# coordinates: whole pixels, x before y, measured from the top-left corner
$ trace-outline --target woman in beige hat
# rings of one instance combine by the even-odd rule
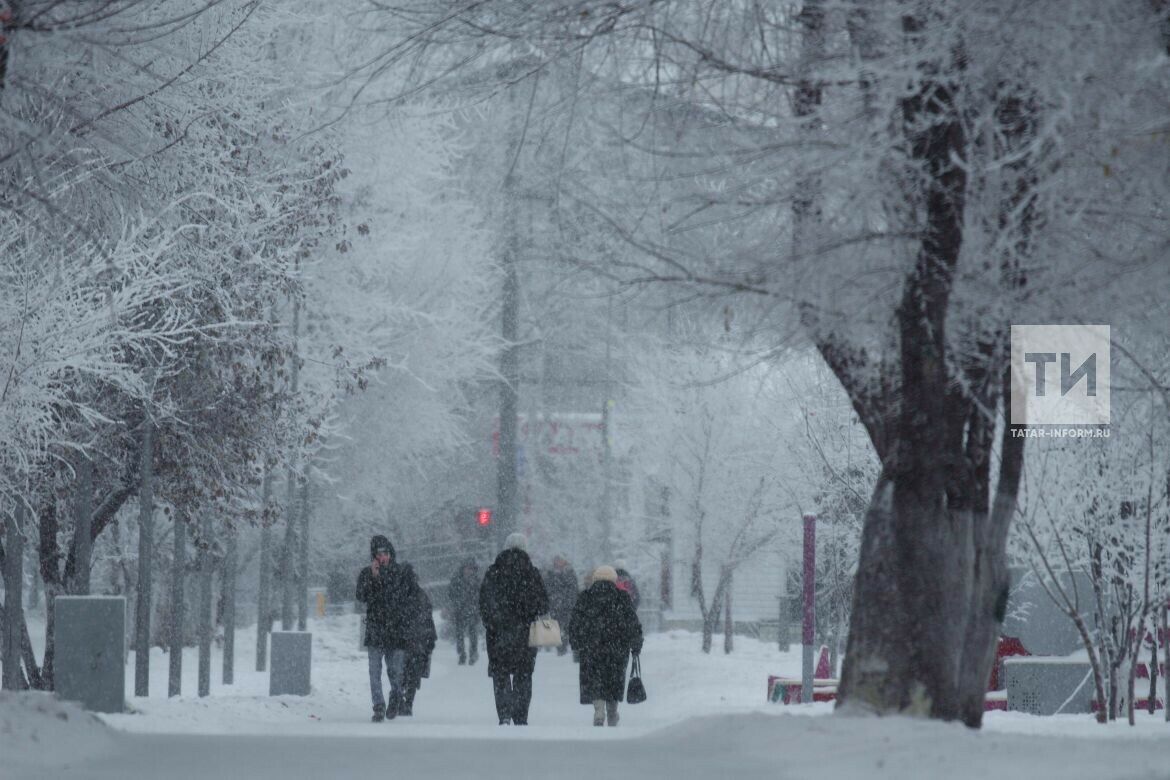
[[[569,626],[570,641],[580,660],[579,679],[581,703],[594,705],[594,726],[616,726],[618,722],[618,702],[624,700],[627,662],[631,654],[637,656],[642,649],[643,639],[641,626],[628,596],[617,588],[617,573],[612,566],[600,566],[592,573],[592,583],[578,598]]]

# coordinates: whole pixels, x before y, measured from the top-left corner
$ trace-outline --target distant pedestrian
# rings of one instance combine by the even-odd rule
[[[402,700],[402,683],[408,619],[416,608],[416,595],[408,580],[394,560],[394,547],[384,535],[374,535],[370,543],[371,563],[359,573],[356,590],[356,601],[366,604],[366,627],[364,639],[368,655],[369,677],[374,723],[397,716]],[[384,663],[390,686],[389,700],[384,699],[381,678]]]
[[[630,599],[635,611],[639,608],[640,602],[640,596],[636,582],[626,567],[625,561],[619,560],[614,567],[617,575],[617,580],[616,584],[618,589],[626,593]]]
[[[403,675],[403,698],[398,715],[412,716],[414,699],[423,678],[429,677],[432,654],[438,639],[433,617],[433,605],[425,590],[419,586],[416,573],[410,564],[403,564],[404,575],[408,582],[408,588],[415,593],[415,601],[411,616],[406,625],[406,642]]]
[[[619,720],[618,703],[624,700],[627,662],[631,655],[639,656],[643,643],[642,630],[630,598],[618,590],[616,569],[602,565],[593,572],[591,585],[579,595],[570,623],[570,633],[573,648],[579,655],[579,690],[581,704],[592,704],[594,708],[593,726],[616,726]]]
[[[553,559],[552,567],[545,574],[545,584],[550,602],[551,616],[560,624],[563,643],[557,650],[559,656],[566,654],[569,646],[568,627],[578,595],[578,582],[576,573],[565,557],[560,554]]]
[[[539,572],[532,563],[526,551],[526,536],[514,532],[506,540],[505,548],[487,570],[479,595],[479,607],[485,630],[489,663],[488,672],[492,679],[495,704],[500,724],[527,725],[529,707],[532,694],[532,679],[537,651],[528,646],[529,626],[537,617],[549,611],[549,600]]]
[[[474,664],[478,657],[478,594],[481,580],[476,562],[472,556],[463,561],[451,579],[448,590],[448,599],[450,614],[454,625],[455,639],[459,665]],[[464,639],[466,638],[469,651],[465,651]]]

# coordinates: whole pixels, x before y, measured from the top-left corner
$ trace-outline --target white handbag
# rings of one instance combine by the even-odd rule
[[[561,629],[558,622],[549,615],[545,615],[538,618],[530,624],[528,640],[528,646],[534,648],[559,647],[562,643]]]

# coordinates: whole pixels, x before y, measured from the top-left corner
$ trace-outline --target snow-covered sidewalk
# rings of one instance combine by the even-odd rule
[[[64,724],[40,702],[40,715],[0,706],[0,755],[15,756],[14,762],[0,759],[6,778],[264,778],[370,777],[386,772],[443,777],[659,777],[690,778],[770,776],[799,778],[1018,777],[1090,778],[1169,777],[1170,724],[1146,716],[1134,730],[1119,723],[1102,728],[1085,715],[1038,718],[1012,713],[991,713],[981,734],[958,726],[897,718],[877,719],[829,717],[829,704],[787,707],[765,703],[766,675],[799,673],[799,652],[780,653],[774,646],[738,637],[734,654],[701,654],[697,635],[681,631],[647,636],[642,668],[650,697],[646,704],[621,706],[621,725],[617,729],[591,727],[591,708],[577,704],[576,667],[569,656],[542,653],[538,659],[528,728],[497,726],[484,659],[472,667],[458,666],[450,643],[437,647],[432,672],[416,699],[415,716],[380,724],[370,723],[364,652],[357,647],[358,617],[346,614],[313,621],[313,686],[309,697],[268,697],[267,674],[254,672],[254,633],[247,629],[238,635],[236,685],[219,685],[220,653],[215,650],[211,697],[194,696],[198,654],[191,648],[184,655],[184,697],[166,698],[167,657],[157,649],[152,656],[151,697],[132,698],[133,658],[127,666],[127,698],[135,712],[93,719],[63,704],[71,720]],[[29,739],[43,720],[45,739]]]

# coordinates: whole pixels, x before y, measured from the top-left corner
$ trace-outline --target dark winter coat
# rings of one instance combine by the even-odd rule
[[[630,599],[635,611],[639,608],[640,600],[640,595],[635,581],[630,573],[625,568],[618,568],[616,572],[618,576],[617,586],[619,590],[626,592]]]
[[[433,605],[428,595],[421,587],[417,587],[417,596],[412,619],[408,621],[404,663],[404,687],[418,689],[422,678],[429,677],[431,656],[437,641],[437,633],[433,618]]]
[[[572,648],[578,652],[580,663],[579,673],[580,701],[585,705],[597,700],[624,701],[626,668],[629,655],[640,653],[643,642],[642,630],[630,599],[611,582],[599,580],[579,595],[571,620],[569,632]]]
[[[448,596],[452,619],[461,622],[472,620],[477,616],[477,604],[480,581],[478,569],[469,577],[464,575],[464,570],[468,562],[463,562],[455,573],[450,582],[448,590]]]
[[[547,570],[545,574],[545,583],[549,598],[552,617],[561,624],[562,630],[566,630],[569,621],[578,596],[578,582],[576,574],[571,567],[559,571],[555,568]]]
[[[535,666],[536,649],[528,647],[528,633],[530,624],[536,617],[549,612],[549,600],[539,572],[525,551],[518,549],[507,549],[500,553],[493,564],[488,568],[479,592],[479,611],[485,629],[487,650],[489,659],[488,672],[491,676],[511,674],[531,674]]]
[[[405,649],[409,623],[416,613],[418,586],[407,577],[400,566],[392,562],[387,566],[381,567],[376,577],[370,567],[363,568],[359,575],[356,590],[356,601],[366,604],[366,623],[365,644],[370,647],[381,647],[387,649]]]

